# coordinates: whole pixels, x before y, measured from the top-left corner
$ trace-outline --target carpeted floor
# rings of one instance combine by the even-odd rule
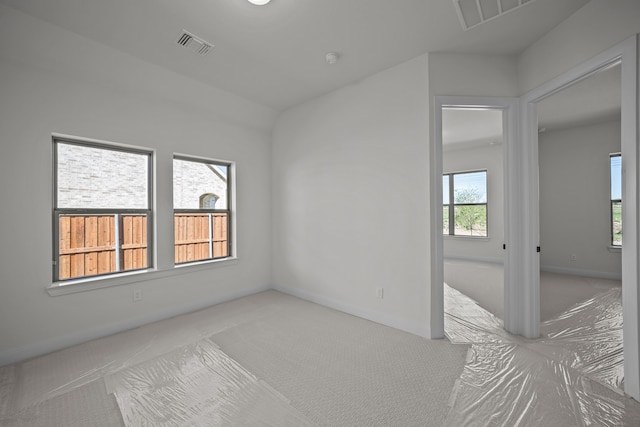
[[[221,348],[258,377],[262,378],[285,396],[317,425],[338,426],[441,426],[448,413],[447,402],[456,379],[462,371],[468,347],[451,345],[447,340],[426,340],[419,337],[277,293],[270,293],[247,298],[270,299],[273,303],[281,305],[281,309],[257,322],[243,324],[215,335],[211,337]]]
[[[455,260],[446,260],[444,264],[444,274],[446,283],[478,302],[481,306],[502,320],[504,313],[504,270],[502,265],[489,263]],[[578,276],[545,272],[540,272],[540,309],[541,323],[554,318],[577,303],[584,301],[610,289],[621,287],[621,281]]]
[[[429,340],[343,313],[275,291],[267,291],[93,341],[0,369],[0,427],[78,426],[151,427],[181,426],[456,426],[640,425],[640,404],[622,394],[621,310],[619,289],[593,286],[596,297],[574,306],[543,325],[544,334],[540,340],[526,340],[506,334],[499,319],[464,294],[446,286],[445,304],[447,335],[453,340]],[[567,290],[555,289],[575,298],[574,282]],[[565,297],[554,310],[569,303]]]
[[[280,415],[293,416],[293,426],[304,420],[314,425],[370,426],[397,425],[441,426],[449,410],[447,405],[454,383],[462,372],[469,345],[452,345],[446,340],[428,340],[273,291],[268,291],[87,343],[24,362],[0,368],[0,426],[52,426],[211,425],[236,425],[237,415],[225,409],[216,420],[196,418],[198,400],[186,393],[195,393],[205,404],[217,396],[233,405],[253,405],[257,400],[242,391],[247,387],[211,386],[219,372],[201,361],[209,356],[187,351],[191,346],[204,340],[219,347],[224,365],[236,384],[238,375],[270,397],[271,404],[260,403],[270,415],[275,404],[280,406]],[[124,376],[132,381],[120,381],[138,388],[140,397],[133,399],[130,389],[114,387],[105,388],[105,380]],[[166,408],[186,397],[196,407],[178,414]],[[262,420],[254,413],[248,425],[279,425]],[[185,376],[193,378],[187,391],[181,381]],[[135,415],[146,410],[154,421]],[[168,357],[175,362],[163,370]],[[174,358],[186,351],[190,357]]]

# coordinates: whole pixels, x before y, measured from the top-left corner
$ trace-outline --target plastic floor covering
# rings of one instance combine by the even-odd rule
[[[454,343],[472,344],[464,370],[452,393],[450,401],[451,408],[445,424],[451,426],[640,426],[640,404],[623,394],[622,314],[620,289],[612,289],[574,306],[556,318],[543,323],[541,327],[542,337],[537,340],[527,340],[510,335],[503,330],[501,320],[482,308],[477,303],[451,287],[445,285],[445,330],[448,338]]]
[[[197,312],[91,342],[28,361],[0,368],[0,425],[8,427],[31,426],[249,426],[378,425],[512,426],[640,426],[640,404],[624,395],[621,294],[616,288],[576,305],[543,325],[541,339],[527,340],[506,334],[500,320],[463,294],[445,285],[445,330],[452,344],[432,342],[273,292],[224,304],[212,311]],[[448,409],[443,403],[443,419],[428,416],[438,393],[450,393]],[[428,363],[434,371],[443,370],[437,386],[433,376],[423,375]],[[338,336],[343,354],[335,353],[328,342]],[[304,383],[301,376],[311,370],[309,377],[315,384]],[[386,368],[392,365],[402,366],[397,372]],[[460,362],[448,359],[460,352]],[[393,391],[412,389],[402,395]],[[286,303],[295,307],[285,312]],[[325,392],[332,389],[336,399]],[[316,349],[327,348],[325,355]]]

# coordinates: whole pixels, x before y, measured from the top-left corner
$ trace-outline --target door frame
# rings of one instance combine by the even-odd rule
[[[430,176],[430,202],[432,207],[430,216],[431,242],[431,316],[430,320],[431,338],[444,338],[444,259],[442,225],[442,202],[443,198],[442,189],[443,157],[442,134],[442,108],[466,108],[503,110],[503,149],[504,237],[507,249],[513,244],[514,227],[518,226],[517,218],[514,214],[514,201],[511,196],[516,193],[514,186],[517,182],[519,150],[516,143],[518,111],[518,98],[506,97],[462,96],[435,96],[434,115],[434,132],[430,155],[431,159]],[[513,298],[511,286],[513,276],[510,251],[506,250],[504,258],[505,306],[505,328],[510,332],[517,321],[517,312],[507,305],[507,301]]]
[[[537,250],[539,246],[538,150],[538,132],[536,104],[555,93],[615,64],[621,63],[622,83],[621,148],[623,160],[623,179],[622,183],[624,230],[622,250],[622,284],[625,392],[640,401],[640,328],[638,310],[640,303],[638,258],[639,228],[638,213],[639,190],[638,157],[638,36],[635,35],[561,75],[523,95],[520,99],[520,126],[522,146],[521,171],[523,179],[521,191],[523,197],[519,212],[523,220],[521,256],[517,263],[521,280],[519,284],[521,295],[520,301],[511,301],[521,309],[522,335],[528,338],[538,338],[540,331],[540,259]]]

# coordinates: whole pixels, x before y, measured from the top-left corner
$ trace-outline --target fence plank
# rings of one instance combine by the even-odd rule
[[[174,252],[175,262],[178,263],[202,260],[209,258],[209,214],[175,214],[174,219],[174,243],[175,247]]]
[[[97,253],[95,252],[92,252],[85,254],[85,258],[84,262],[85,266],[84,275],[87,276],[96,275],[98,271],[97,258]]]
[[[98,220],[98,237],[97,246],[109,246],[114,244],[113,228],[114,220],[114,216],[100,216]]]
[[[216,214],[214,217],[214,258],[223,257],[228,256],[228,239],[227,228],[228,218],[226,214]]]
[[[60,258],[58,264],[58,276],[60,280],[64,280],[69,279],[71,275],[70,268],[70,256],[68,255],[63,255],[65,256],[60,256]]]
[[[85,221],[85,242],[84,247],[89,248],[96,247],[97,245],[98,232],[97,223],[97,216],[88,216],[84,217]]]
[[[70,218],[71,222],[70,233],[70,248],[80,248],[84,247],[84,240],[85,242],[84,234],[84,217],[79,217],[75,216]]]
[[[115,264],[113,264],[113,271],[112,266],[111,257],[113,252],[109,251],[102,251],[98,252],[97,269],[97,274],[103,274],[113,272],[115,269]]]
[[[122,215],[122,231],[121,242],[124,243],[122,254],[116,254],[115,241],[115,215],[73,215],[73,216],[59,216],[59,240],[58,279],[62,280],[108,273],[116,271],[116,256],[122,256],[124,260],[121,271],[139,268],[144,268],[148,266],[147,257],[147,223],[145,215]]]
[[[84,276],[85,272],[85,265],[84,267],[85,255],[83,254],[76,254],[74,255],[70,255],[71,266],[70,271],[70,277],[73,278],[80,277]]]
[[[65,216],[59,216],[59,249],[60,251],[68,249],[70,246],[70,218]]]

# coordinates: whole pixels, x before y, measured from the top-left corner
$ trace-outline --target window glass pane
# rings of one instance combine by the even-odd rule
[[[611,202],[612,210],[611,214],[612,220],[612,245],[622,245],[622,202]]]
[[[463,203],[487,203],[486,171],[482,171],[480,172],[476,172],[456,174],[454,176],[454,201],[456,204]]]
[[[148,175],[148,165],[149,155],[144,154],[120,151],[97,147],[69,144],[58,142],[56,146],[57,162],[56,166],[57,180],[57,208],[66,209],[148,209]]]
[[[480,236],[487,236],[487,209],[486,205],[475,205],[473,206],[455,206],[454,210],[455,220],[455,235]]]
[[[228,209],[227,193],[227,186],[228,166],[180,159],[173,159],[173,199],[174,209]]]
[[[448,205],[449,203],[449,188],[450,176],[448,175],[444,175],[443,178],[443,204]]]
[[[621,181],[622,177],[621,166],[621,156],[617,155],[618,156],[611,156],[610,159],[611,181],[611,200],[621,200]]]
[[[174,213],[175,262],[178,263],[192,262],[214,258],[220,258],[229,256],[228,245],[228,213]]]
[[[449,234],[449,207],[450,206],[447,205],[443,206],[443,234]]]

